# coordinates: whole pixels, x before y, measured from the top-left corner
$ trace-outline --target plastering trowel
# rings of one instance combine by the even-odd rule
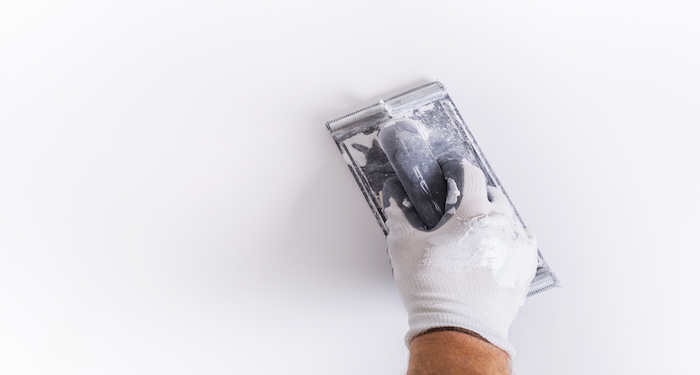
[[[434,227],[443,215],[447,190],[446,183],[439,166],[439,160],[456,159],[465,159],[482,170],[486,177],[487,184],[497,188],[507,195],[442,84],[436,81],[415,88],[360,110],[325,123],[384,233],[388,232],[382,201],[382,191],[385,180],[397,176],[427,229]],[[538,266],[536,274],[529,288],[528,297],[559,286],[559,281],[538,250]],[[512,203],[508,200],[521,223],[525,226]]]

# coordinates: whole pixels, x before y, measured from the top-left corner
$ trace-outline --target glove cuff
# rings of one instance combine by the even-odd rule
[[[413,338],[431,329],[443,327],[455,327],[474,332],[490,343],[507,352],[512,360],[516,355],[515,348],[508,342],[508,330],[525,298],[525,292],[518,288],[499,288],[491,276],[491,270],[480,268],[472,271],[471,279],[467,282],[458,274],[445,272],[435,275],[423,275],[415,269],[410,283],[404,283],[405,275],[401,272],[396,273],[397,286],[403,298],[409,317],[409,330],[404,338],[407,346]],[[438,284],[441,288],[434,288]]]
[[[499,331],[466,317],[457,317],[453,315],[443,314],[426,314],[409,319],[410,328],[405,337],[405,343],[408,348],[411,341],[418,336],[435,331],[446,330],[451,330],[458,331],[475,336],[503,350],[509,355],[511,360],[516,357],[516,351],[512,344],[507,340],[507,331]]]

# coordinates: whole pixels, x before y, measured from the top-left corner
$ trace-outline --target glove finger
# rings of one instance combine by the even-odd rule
[[[521,226],[520,220],[516,214],[515,215],[515,210],[511,204],[508,198],[501,190],[497,188],[492,186],[487,186],[488,193],[491,198],[491,203],[493,206],[493,211],[497,212],[502,214],[510,220],[511,220],[519,226]]]
[[[533,243],[537,243],[537,238],[534,232],[531,230],[527,228],[524,228],[524,230],[529,240],[535,242]]]
[[[392,177],[385,182],[382,192],[382,202],[385,214],[387,218],[387,225],[391,233],[392,227],[403,226],[409,226],[415,229],[425,229],[424,224],[415,210],[402,185],[397,177]]]
[[[509,200],[501,190],[495,187],[491,186],[487,186],[487,190],[492,206],[492,212],[497,212],[507,216],[512,219],[517,221],[513,208],[511,205]]]
[[[477,216],[487,215],[494,210],[487,197],[487,193],[485,177],[481,169],[474,166],[463,158],[462,160],[447,160],[440,164],[448,184],[448,196],[446,202],[446,211],[452,212],[462,219],[467,220]]]

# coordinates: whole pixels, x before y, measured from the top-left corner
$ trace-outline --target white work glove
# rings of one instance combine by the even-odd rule
[[[522,226],[505,196],[496,188],[486,185],[483,172],[465,160],[450,160],[440,164],[448,184],[448,196],[445,209],[446,213],[434,229],[426,230],[397,178],[390,179],[384,184],[383,195],[388,230],[387,241],[396,286],[408,312],[410,328],[405,338],[407,346],[413,338],[430,329],[444,327],[455,327],[473,332],[515,357],[514,347],[507,341],[507,332],[526,296],[529,284],[534,277],[537,265],[537,246],[534,234]]]

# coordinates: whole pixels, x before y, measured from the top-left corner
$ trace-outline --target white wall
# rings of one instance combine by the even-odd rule
[[[566,287],[529,299],[510,330],[519,354],[515,366],[517,374],[693,374],[699,345],[698,200],[700,16],[694,1],[550,1],[470,3],[459,1],[247,2],[115,1],[15,2],[0,9],[0,374],[398,374],[405,370],[407,352],[402,342],[407,318],[392,282],[384,238],[324,126],[324,122],[411,87],[439,78],[448,90],[527,224],[538,234],[541,250]]]

